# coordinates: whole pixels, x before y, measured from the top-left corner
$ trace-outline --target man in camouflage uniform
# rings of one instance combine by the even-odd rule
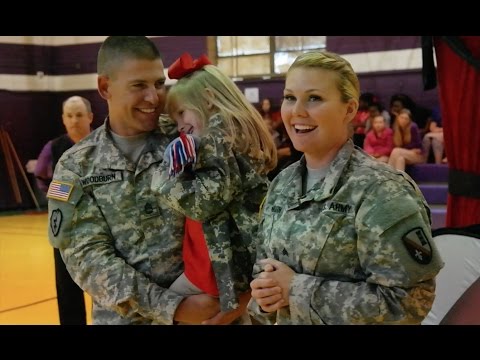
[[[49,239],[53,246],[59,248],[71,276],[93,299],[93,324],[171,324],[175,321],[198,323],[217,314],[220,308],[217,300],[203,294],[183,297],[167,289],[183,270],[181,252],[184,218],[157,200],[150,190],[151,176],[163,160],[163,154],[166,146],[176,134],[174,123],[171,137],[157,125],[165,102],[165,80],[163,64],[156,46],[146,37],[108,37],[100,49],[98,56],[98,89],[101,96],[108,101],[109,114],[104,124],[64,154],[58,162],[47,196],[49,200]]]
[[[282,118],[295,147],[305,153],[301,160],[287,168],[274,179],[268,192],[260,228],[254,279],[251,284],[253,300],[249,306],[254,316],[262,322],[285,324],[419,324],[431,308],[435,295],[435,276],[444,265],[432,240],[429,208],[419,189],[409,176],[373,159],[354,145],[349,135],[350,124],[358,108],[359,82],[349,63],[338,55],[326,52],[313,52],[300,55],[287,72],[282,109]]]

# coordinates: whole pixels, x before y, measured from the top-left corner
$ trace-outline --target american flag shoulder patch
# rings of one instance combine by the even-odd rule
[[[70,183],[57,181],[58,180],[52,180],[49,187],[46,197],[48,198],[67,202],[69,198],[74,186]]]

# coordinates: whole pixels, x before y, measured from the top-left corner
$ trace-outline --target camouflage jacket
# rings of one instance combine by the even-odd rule
[[[59,248],[67,267],[75,282],[93,298],[93,323],[98,324],[147,324],[151,323],[172,324],[174,312],[182,297],[167,288],[183,272],[182,247],[184,217],[156,199],[150,188],[152,174],[162,161],[165,147],[172,140],[157,130],[151,133],[137,165],[130,162],[113,143],[108,127],[108,119],[105,124],[94,131],[86,138],[64,153],[57,165],[49,193],[49,240],[53,246]]]
[[[260,322],[284,324],[419,324],[429,311],[434,300],[435,284],[434,278],[444,264],[431,238],[430,211],[418,187],[408,175],[375,160],[359,149],[349,140],[341,149],[331,164],[325,179],[316,183],[306,194],[301,189],[306,170],[305,158],[291,165],[277,176],[272,182],[263,211],[259,234],[260,242],[257,246],[257,259],[274,258],[286,264],[296,272],[290,286],[289,305],[272,314],[263,313],[253,300],[249,305],[249,310]],[[261,270],[255,264],[254,275]]]
[[[234,151],[231,144],[233,140],[228,138],[222,130],[223,123],[219,115],[209,119],[209,132],[201,138],[198,154],[198,160],[193,171],[184,173],[169,179],[166,168],[162,168],[154,177],[152,184],[153,191],[158,193],[161,202],[165,202],[186,216],[203,223],[203,229],[218,287],[222,312],[238,308],[238,294],[250,289],[249,285],[255,258],[255,239],[259,221],[258,212],[260,205],[266,194],[268,187],[267,175],[259,175],[260,169],[265,168],[263,163]]]

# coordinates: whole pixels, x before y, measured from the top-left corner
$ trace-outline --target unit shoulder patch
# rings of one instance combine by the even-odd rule
[[[430,243],[422,228],[418,227],[410,230],[402,236],[403,243],[411,257],[417,262],[421,264],[429,264],[432,259],[432,248]]]
[[[60,209],[56,209],[54,210],[53,210],[50,216],[50,226],[52,233],[55,237],[58,235],[61,225],[63,217],[62,211]]]

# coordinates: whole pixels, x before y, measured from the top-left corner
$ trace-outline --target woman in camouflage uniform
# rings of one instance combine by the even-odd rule
[[[434,299],[435,284],[434,279],[443,264],[432,241],[429,209],[417,186],[409,176],[373,159],[352,144],[350,123],[358,110],[359,81],[350,64],[340,56],[326,52],[311,52],[299,56],[288,70],[281,113],[287,131],[296,149],[305,153],[302,158],[279,174],[271,184],[263,210],[252,290],[251,313],[260,321],[267,323],[290,324],[419,324],[429,311]]]

